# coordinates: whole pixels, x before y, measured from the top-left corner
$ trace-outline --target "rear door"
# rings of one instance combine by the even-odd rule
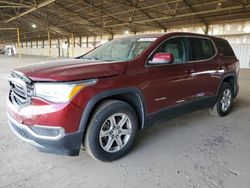
[[[222,67],[220,63],[218,63],[218,57],[217,55],[218,53],[213,41],[209,38],[203,37],[188,37],[189,44],[191,53],[190,56],[190,64],[192,64],[193,73],[191,74],[195,77],[196,83],[196,94],[197,92],[196,98],[198,98],[206,96],[215,96],[220,82],[221,73],[223,72]]]
[[[174,63],[170,64],[154,65],[146,65],[147,73],[147,77],[148,83],[145,89],[145,97],[149,107],[148,109],[150,113],[157,111],[165,107],[174,105],[182,103],[193,99],[196,94],[194,77],[191,75],[192,65],[188,62],[189,54],[187,45],[187,41],[186,37],[176,37],[168,39],[164,42],[158,47],[155,50],[150,56],[148,60],[152,60],[154,55],[159,52],[168,53],[172,53],[175,59]]]

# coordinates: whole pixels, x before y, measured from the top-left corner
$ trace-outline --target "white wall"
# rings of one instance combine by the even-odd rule
[[[250,44],[232,44],[232,47],[238,59],[239,59],[241,69],[242,68],[250,68]]]

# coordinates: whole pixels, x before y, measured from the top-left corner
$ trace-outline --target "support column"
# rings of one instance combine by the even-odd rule
[[[110,41],[113,40],[114,35],[112,34],[114,33],[110,33],[108,40]]]
[[[49,29],[48,32],[48,56],[51,57],[51,37]]]
[[[95,49],[96,46],[96,34],[94,37],[94,42],[93,45]]]
[[[71,36],[72,46],[71,45],[72,51],[72,57],[74,58],[75,55],[74,54],[75,42],[74,38],[74,34],[72,32]]]
[[[86,46],[88,49],[89,44],[88,40],[89,38],[87,35],[86,40]]]
[[[67,50],[67,57],[69,57],[69,53],[70,41],[68,37],[67,36],[67,41],[68,45]]]
[[[79,37],[79,46],[81,49],[82,45],[82,39],[80,35]]]
[[[58,50],[58,57],[61,57],[61,53],[59,52],[61,52],[60,43],[60,38],[58,38],[58,46],[57,44]]]
[[[18,54],[19,58],[21,58],[20,45],[20,31],[18,27],[17,30],[17,38],[18,50]]]
[[[208,24],[206,24],[204,30],[204,34],[208,34],[208,28],[209,28]]]

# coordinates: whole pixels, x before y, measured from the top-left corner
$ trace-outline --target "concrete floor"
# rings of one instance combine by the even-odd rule
[[[233,110],[229,115],[223,118],[215,117],[209,115],[207,110],[198,111],[167,122],[165,122],[140,132],[132,151],[125,157],[117,161],[110,163],[103,163],[94,160],[81,150],[80,156],[76,157],[59,156],[41,153],[31,146],[17,138],[10,130],[7,124],[5,109],[5,101],[8,90],[8,84],[5,79],[12,68],[49,59],[38,57],[24,57],[21,59],[10,57],[0,56],[0,167],[0,187],[72,187],[70,188],[79,187],[127,187],[131,188],[138,187],[170,187],[175,188],[190,187],[215,188],[224,187],[229,188],[233,187],[242,188],[250,187],[250,74],[250,70],[241,70],[240,81],[240,92],[238,97],[235,101]]]

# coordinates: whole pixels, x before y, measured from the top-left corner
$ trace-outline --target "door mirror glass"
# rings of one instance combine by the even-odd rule
[[[151,61],[148,61],[148,63],[153,65],[154,64],[172,64],[174,62],[174,58],[173,54],[169,53],[156,53]]]

